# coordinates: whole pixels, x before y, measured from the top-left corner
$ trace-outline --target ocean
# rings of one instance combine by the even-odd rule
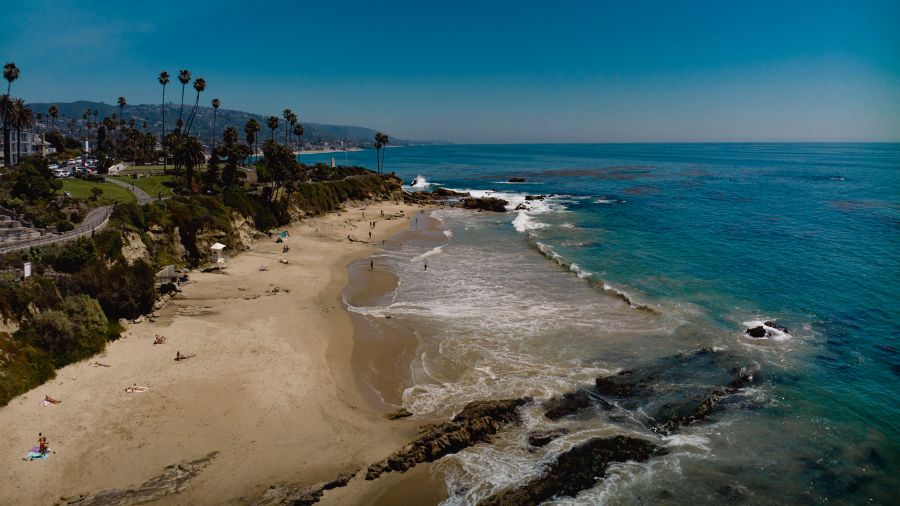
[[[447,242],[413,241],[375,255],[399,275],[399,288],[371,306],[352,310],[375,317],[390,314],[412,327],[420,344],[409,373],[412,383],[402,394],[402,405],[418,415],[450,416],[471,400],[530,395],[540,400],[593,385],[595,378],[627,369],[656,371],[647,398],[617,401],[551,422],[536,403],[526,409],[523,426],[503,432],[496,444],[476,446],[438,462],[446,477],[450,504],[470,504],[536,475],[560,453],[592,437],[627,434],[650,438],[669,451],[644,463],[618,464],[593,488],[553,504],[717,504],[739,500],[751,504],[892,504],[900,494],[900,201],[900,144],[769,143],[765,144],[633,144],[461,145],[388,148],[384,165],[406,181],[410,190],[427,191],[440,187],[507,199],[507,214],[445,209],[432,212],[445,231]],[[669,431],[652,430],[652,413],[696,392],[709,392],[722,360],[696,360],[706,352],[753,371],[754,384],[727,396],[706,419]],[[301,156],[301,161],[375,166],[375,151]],[[568,432],[542,448],[531,448],[525,440],[531,431],[558,428]],[[768,338],[754,339],[744,331],[769,320],[788,330],[769,329]],[[525,200],[525,195],[545,195],[543,200]]]

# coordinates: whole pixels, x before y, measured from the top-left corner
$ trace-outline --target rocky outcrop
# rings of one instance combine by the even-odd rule
[[[188,487],[190,483],[219,453],[214,451],[199,459],[166,467],[163,473],[145,482],[139,486],[123,490],[115,489],[104,491],[90,496],[66,497],[60,498],[64,503],[82,506],[112,506],[138,504],[159,500],[170,495],[179,493]]]
[[[531,400],[527,398],[471,402],[449,422],[425,426],[421,436],[382,461],[372,465],[368,468],[365,480],[374,480],[382,474],[394,471],[402,472],[420,463],[434,461],[446,455],[453,454],[476,444],[490,441],[492,436],[508,425],[520,423],[521,419],[518,408]]]
[[[508,179],[508,182],[513,183],[522,183],[526,182],[526,179],[525,178],[517,177],[513,177]]]
[[[404,408],[401,408],[396,411],[388,414],[387,417],[390,420],[395,420],[412,416],[413,413]]]
[[[526,195],[525,198],[526,201],[543,200],[544,200],[545,196],[546,195]]]
[[[251,218],[245,217],[236,212],[232,214],[231,224],[234,235],[239,247],[245,250],[250,248],[255,238],[259,235]]]
[[[470,197],[470,193],[466,192],[459,192],[442,188],[437,188],[432,192],[435,196],[452,198],[463,197]]]
[[[536,431],[528,434],[528,444],[534,447],[542,447],[554,440],[569,433],[569,429],[561,428],[559,429]]]
[[[594,403],[590,395],[582,389],[577,391],[565,393],[561,396],[556,396],[543,403],[545,410],[544,416],[551,420],[556,420],[558,419],[594,405]]]
[[[358,469],[351,472],[342,474],[332,480],[320,483],[310,486],[299,486],[275,485],[269,488],[262,496],[252,503],[252,506],[309,506],[314,504],[320,500],[325,491],[341,487],[346,486],[353,477],[360,471]]]
[[[746,329],[745,333],[754,338],[770,338],[774,336],[773,329],[787,334],[791,334],[788,329],[774,321],[766,321],[761,325],[760,325]]]
[[[473,209],[485,211],[500,212],[506,212],[505,206],[509,203],[505,200],[493,197],[482,197],[478,198],[470,197],[463,200],[463,207],[466,209]]]
[[[131,265],[140,260],[149,260],[150,256],[149,251],[138,233],[128,230],[123,233],[122,239],[123,239],[122,253],[123,257],[129,265]]]
[[[481,502],[481,506],[504,506],[537,505],[553,497],[562,496],[574,497],[580,492],[594,486],[606,473],[611,464],[629,461],[644,462],[654,456],[665,454],[665,449],[647,440],[619,435],[611,438],[592,439],[575,447],[559,456],[555,462],[549,465],[545,474],[521,485],[501,491]]]

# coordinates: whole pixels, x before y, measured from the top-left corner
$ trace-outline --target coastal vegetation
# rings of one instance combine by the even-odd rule
[[[118,110],[99,120],[96,109],[82,112],[82,138],[67,137],[50,121],[48,133],[64,151],[54,156],[27,156],[0,176],[1,204],[37,226],[63,231],[75,228],[93,207],[111,206],[112,213],[106,227],[69,242],[18,250],[0,257],[0,318],[13,332],[0,334],[0,405],[53,377],[57,368],[93,356],[119,335],[127,321],[152,313],[162,294],[173,291],[174,285],[157,280],[156,272],[166,266],[188,269],[202,267],[209,259],[209,246],[218,241],[234,252],[245,248],[250,237],[300,218],[337,210],[349,200],[397,198],[402,181],[392,175],[379,175],[360,167],[307,166],[298,162],[290,143],[305,133],[297,115],[286,108],[283,119],[290,127],[281,144],[273,127],[271,137],[263,143],[261,158],[252,158],[261,124],[252,118],[243,125],[225,124],[220,138],[207,146],[191,131],[206,84],[199,76],[192,85],[196,93],[192,108],[185,112],[183,100],[173,131],[163,130],[162,142],[142,124],[124,119],[130,108],[124,95],[117,100]],[[97,174],[79,174],[79,178],[56,179],[48,164],[91,140],[91,152],[81,154],[98,158]],[[113,177],[161,198],[140,205],[130,189],[104,180]],[[104,176],[110,166],[123,163],[135,165],[131,173],[142,177]],[[4,105],[4,126],[21,124]],[[192,74],[184,69],[178,75],[183,94]],[[169,75],[163,71],[158,78],[164,94]],[[21,268],[28,261],[32,276],[23,279]],[[48,108],[47,118],[56,119],[59,108]],[[8,80],[10,84],[20,75],[17,67]],[[162,166],[140,164],[162,159]],[[247,134],[241,143],[238,126]],[[221,104],[220,98],[213,100],[215,111]],[[14,103],[7,94],[3,104]]]

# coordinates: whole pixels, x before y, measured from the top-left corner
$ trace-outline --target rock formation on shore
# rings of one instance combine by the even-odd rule
[[[549,499],[559,496],[575,497],[579,492],[591,488],[604,477],[610,465],[619,462],[634,461],[643,462],[654,456],[665,454],[665,449],[647,440],[619,435],[611,438],[598,438],[589,440],[560,455],[547,469],[544,474],[521,485],[503,490],[481,502],[481,506],[506,506],[537,505]]]
[[[441,423],[423,427],[423,434],[418,438],[382,461],[372,465],[368,468],[365,479],[372,480],[384,473],[394,471],[403,472],[419,463],[434,461],[446,455],[456,453],[475,444],[490,441],[492,436],[506,426],[519,423],[521,420],[518,408],[531,400],[530,398],[471,402],[449,422]]]
[[[463,200],[463,207],[466,209],[475,209],[484,211],[503,212],[507,212],[505,207],[508,203],[508,201],[493,197],[479,197],[481,198],[468,197]]]

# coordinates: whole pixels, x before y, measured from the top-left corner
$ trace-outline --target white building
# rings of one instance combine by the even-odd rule
[[[11,154],[11,165],[16,165],[19,161],[19,152],[23,158],[34,154],[40,154],[44,156],[56,152],[56,150],[50,143],[46,141],[43,134],[24,131],[18,133],[18,140],[16,131],[10,131],[10,136],[11,144],[10,148]],[[3,147],[4,141],[2,134],[0,134],[0,165],[6,166],[4,158],[4,151]]]

